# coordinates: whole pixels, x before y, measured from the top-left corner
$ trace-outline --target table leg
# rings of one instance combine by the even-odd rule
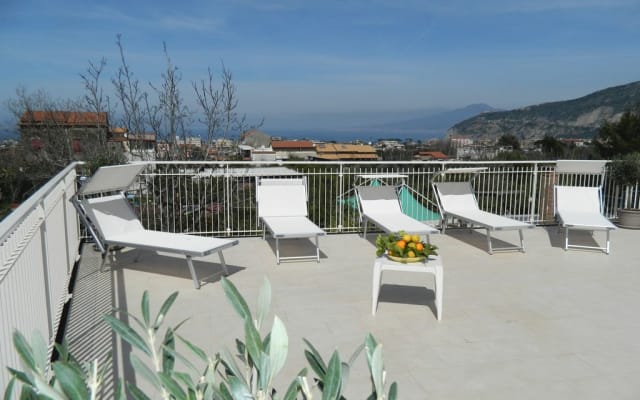
[[[437,266],[434,275],[435,279],[435,296],[436,312],[437,320],[441,320],[442,316],[443,308],[443,293],[444,289],[443,280],[443,270],[442,266]]]
[[[372,292],[372,307],[371,309],[372,315],[375,315],[376,311],[380,287],[382,271],[381,268],[381,263],[378,259],[374,263],[373,279]]]

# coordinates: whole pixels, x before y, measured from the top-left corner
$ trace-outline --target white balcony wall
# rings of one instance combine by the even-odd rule
[[[19,359],[13,347],[12,340],[13,333],[17,330],[29,338],[38,330],[49,345],[49,355],[52,351],[64,304],[68,299],[68,284],[71,272],[78,253],[79,240],[78,220],[74,207],[69,201],[76,189],[75,162],[59,173],[0,223],[0,366],[0,387],[6,387],[10,377],[5,367],[21,367]]]

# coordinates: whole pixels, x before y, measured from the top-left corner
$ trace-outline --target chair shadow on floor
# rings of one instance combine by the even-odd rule
[[[192,277],[188,268],[184,257],[172,254],[143,250],[126,248],[124,251],[117,251],[115,268],[119,269],[132,270],[172,277],[180,278],[192,281]],[[196,274],[200,280],[201,284],[218,282],[225,275],[221,265],[217,254],[213,254],[202,258],[193,258],[193,263]],[[227,264],[227,268],[229,272],[229,276],[246,269],[243,267]],[[110,268],[110,264],[106,263],[105,268]]]
[[[594,235],[599,234],[595,232],[587,230],[571,230],[569,233],[571,244],[583,246],[599,246],[598,241]],[[563,228],[558,226],[549,226],[544,228],[549,238],[549,242],[552,247],[557,248],[564,249],[565,237]],[[598,252],[597,250],[591,249],[570,248],[569,251],[579,251]],[[600,233],[602,237],[601,241],[605,242],[605,233]]]
[[[433,290],[423,286],[414,286],[408,285],[383,283],[380,288],[380,292],[378,298],[378,310],[381,303],[386,303],[409,304],[428,307],[434,316],[437,316],[437,312],[435,304],[435,293]]]
[[[316,253],[315,238],[287,238],[285,239],[280,239],[280,260],[281,264],[287,262],[316,262],[316,258],[298,259],[286,259],[286,257],[308,257],[315,256]],[[275,254],[276,256],[276,246],[275,239],[271,237],[267,237],[266,240],[273,254],[273,263],[276,263]],[[329,257],[320,249],[320,259],[326,259]],[[322,238],[320,238],[320,248],[322,245]]]
[[[487,241],[486,230],[478,228],[479,229],[457,228],[447,228],[446,233],[449,236],[476,248],[487,254]],[[501,247],[512,247],[518,245],[503,240],[494,236],[493,232],[491,237],[494,253],[499,253]],[[514,237],[517,240],[517,231],[511,231],[516,233]]]

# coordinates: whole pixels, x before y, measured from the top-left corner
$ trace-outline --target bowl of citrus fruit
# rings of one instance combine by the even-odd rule
[[[437,246],[421,241],[420,235],[411,235],[401,231],[399,232],[382,235],[378,235],[376,242],[376,255],[379,257],[383,255],[393,261],[404,263],[411,263],[424,261],[429,255],[437,255]]]

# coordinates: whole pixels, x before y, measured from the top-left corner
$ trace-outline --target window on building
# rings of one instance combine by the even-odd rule
[[[73,139],[72,142],[72,149],[74,153],[81,153],[82,151],[81,147],[81,143],[79,139]]]

